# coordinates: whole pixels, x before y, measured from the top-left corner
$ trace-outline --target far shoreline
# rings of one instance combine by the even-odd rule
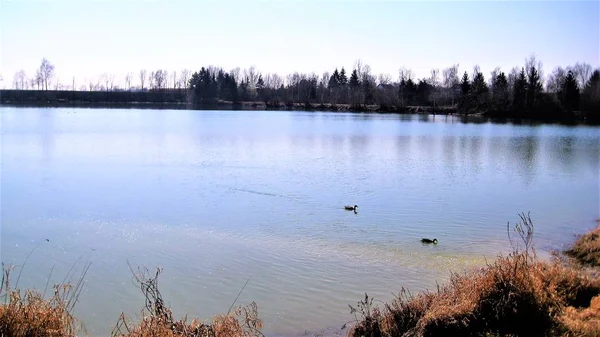
[[[584,117],[560,118],[555,117],[537,118],[507,115],[500,116],[484,111],[466,113],[460,110],[458,104],[451,105],[429,106],[417,105],[399,106],[379,104],[364,104],[354,105],[346,103],[294,102],[260,101],[233,101],[219,100],[203,103],[195,102],[191,99],[187,90],[141,91],[56,91],[34,90],[5,90],[0,90],[0,107],[35,108],[76,108],[99,109],[158,109],[181,110],[202,110],[261,111],[303,111],[378,114],[405,115],[428,115],[455,116],[466,122],[476,122],[480,119],[497,123],[532,124],[600,125],[600,121],[589,120]]]
[[[295,111],[334,113],[352,113],[382,115],[417,115],[450,116],[455,117],[462,123],[481,123],[490,122],[500,124],[531,125],[551,125],[555,124],[573,126],[600,126],[600,123],[591,121],[581,120],[543,119],[509,118],[489,116],[482,113],[461,114],[451,107],[437,107],[439,108],[417,106],[403,107],[399,109],[393,108],[382,108],[375,106],[364,108],[351,107],[347,105],[338,104],[336,109],[326,105],[312,104],[308,107],[304,104],[296,103],[292,106],[283,105],[276,107],[268,106],[261,102],[243,102],[239,103],[223,102],[213,105],[205,105],[189,103],[151,102],[121,102],[117,103],[107,102],[62,102],[58,101],[38,102],[4,102],[0,102],[0,108],[66,108],[89,109],[129,109],[152,110],[182,110],[205,111]]]

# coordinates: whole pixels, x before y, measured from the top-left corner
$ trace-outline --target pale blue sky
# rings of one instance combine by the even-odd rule
[[[470,74],[474,65],[478,64],[486,76],[497,65],[507,72],[514,66],[522,66],[526,57],[533,53],[543,62],[546,74],[557,65],[566,66],[580,61],[599,67],[600,6],[598,1],[353,1],[316,1],[199,1],[185,0],[163,1],[88,1],[84,0],[26,1],[0,0],[1,53],[0,68],[6,86],[11,86],[14,73],[23,68],[31,76],[44,56],[56,65],[56,73],[63,82],[71,82],[72,75],[77,78],[78,86],[86,79],[99,77],[104,72],[112,73],[120,83],[128,71],[138,73],[139,69],[196,70],[205,65],[217,65],[226,68],[256,66],[261,72],[276,72],[283,76],[294,71],[322,73],[343,66],[350,69],[358,58],[371,66],[374,73],[390,73],[395,81],[400,66],[410,67],[418,77],[429,76],[430,68],[443,68],[459,62],[461,72],[467,70]]]

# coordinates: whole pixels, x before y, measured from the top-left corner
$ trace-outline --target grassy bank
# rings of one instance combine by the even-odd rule
[[[581,266],[598,268],[598,259],[600,226],[579,238],[564,254],[576,259],[577,264],[569,264],[560,259],[545,261],[538,259],[532,245],[533,225],[530,218],[523,214],[519,223],[507,229],[514,252],[475,270],[452,274],[449,282],[433,291],[427,291],[414,295],[402,289],[395,300],[380,307],[373,306],[373,299],[367,296],[350,309],[356,320],[349,324],[348,337],[369,336],[600,336],[600,279],[584,271]],[[209,320],[174,318],[171,309],[166,306],[158,287],[159,270],[152,274],[143,268],[132,274],[146,300],[138,320],[133,320],[123,313],[116,321],[112,337],[144,337],[148,336],[191,337],[210,337],[261,336],[262,323],[259,317],[256,303],[234,307],[235,300],[228,313],[217,315]],[[82,288],[85,272],[78,280],[55,286],[48,297],[34,290],[18,290],[18,282],[11,288],[11,268],[4,268],[0,290],[0,336],[17,336],[65,337],[86,334],[83,325],[71,314]]]
[[[565,254],[575,260],[580,266],[600,267],[600,225],[599,226],[587,233],[579,237],[570,249],[565,250]],[[596,221],[600,223],[600,219]]]
[[[414,296],[402,290],[395,300],[381,308],[372,308],[372,300],[367,297],[351,310],[357,315],[355,324],[349,332],[349,336],[559,336],[600,336],[600,280],[558,260],[542,261],[537,258],[532,246],[533,225],[529,217],[521,215],[522,222],[515,226],[518,237],[517,242],[511,240],[514,250],[510,255],[499,257],[496,261],[478,269],[461,274],[452,274],[450,282],[432,292],[427,291]],[[587,263],[595,263],[600,245],[598,238],[600,227],[580,238],[568,252],[577,256],[578,260]],[[518,241],[522,243],[520,247],[516,245]]]

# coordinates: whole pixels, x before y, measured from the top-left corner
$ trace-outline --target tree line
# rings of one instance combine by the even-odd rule
[[[470,75],[466,70],[460,75],[458,63],[442,70],[432,69],[429,76],[417,79],[411,70],[403,67],[399,71],[397,82],[388,74],[374,75],[368,65],[359,60],[348,70],[344,67],[334,68],[332,72],[325,72],[320,76],[316,74],[293,73],[284,78],[274,73],[263,74],[254,67],[242,70],[238,68],[229,71],[213,66],[206,66],[195,72],[184,70],[179,73],[159,69],[154,71],[140,70],[138,74],[129,73],[125,76],[124,87],[115,86],[115,77],[104,73],[98,81],[79,86],[82,90],[97,91],[140,90],[144,91],[187,90],[191,102],[208,105],[224,101],[235,103],[244,102],[262,102],[269,108],[301,103],[307,106],[332,106],[345,105],[351,108],[360,109],[376,105],[383,111],[394,111],[406,107],[417,106],[433,108],[451,107],[464,114],[480,113],[492,116],[544,119],[564,119],[575,118],[582,115],[592,119],[600,119],[600,69],[593,70],[589,64],[579,63],[565,68],[557,67],[548,76],[544,76],[542,63],[533,56],[525,59],[525,64],[505,72],[496,67],[487,78],[476,65]],[[15,89],[28,89],[48,90],[54,75],[54,66],[44,58],[33,78],[28,80],[23,70],[15,73],[14,84]],[[72,91],[76,88],[73,78]],[[133,85],[136,78],[138,85]]]

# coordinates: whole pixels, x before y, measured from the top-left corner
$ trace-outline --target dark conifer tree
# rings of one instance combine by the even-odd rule
[[[336,68],[334,72],[330,77],[328,85],[329,88],[335,88],[339,86],[340,84],[340,75],[337,68]]]
[[[504,72],[500,72],[496,77],[493,82],[492,103],[492,110],[497,113],[504,113],[508,112],[509,106],[509,98],[508,83],[507,78]]]
[[[471,83],[468,76],[467,72],[464,72],[461,82],[460,86],[461,88],[461,94],[459,106],[460,110],[464,113],[468,113],[471,107]]]
[[[527,75],[527,83],[526,106],[529,114],[533,113],[537,108],[539,104],[541,94],[543,90],[540,77],[538,72],[535,66],[532,66]]]
[[[525,111],[526,107],[527,87],[527,80],[524,69],[522,68],[514,84],[513,95],[513,111],[519,115],[523,115]]]
[[[360,84],[360,82],[358,76],[357,70],[355,68],[352,73],[349,81],[349,85],[354,88],[358,87]]]
[[[485,81],[484,75],[479,71],[475,76],[471,87],[471,91],[472,101],[474,105],[473,108],[478,112],[484,112],[487,110],[487,106],[489,99],[488,93],[489,93],[488,87]]]
[[[576,111],[579,107],[579,101],[580,97],[579,86],[573,73],[570,69],[562,85],[561,92],[559,96],[562,98],[561,102],[564,108],[568,111]]]
[[[342,67],[341,71],[339,75],[339,83],[341,86],[345,86],[347,84],[348,80],[345,69]]]

